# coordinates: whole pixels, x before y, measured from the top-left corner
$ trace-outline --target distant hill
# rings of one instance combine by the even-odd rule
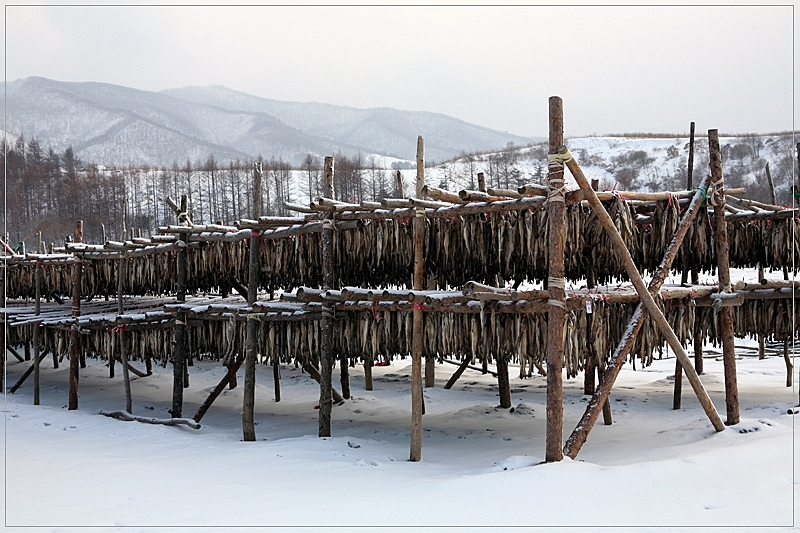
[[[281,158],[298,164],[308,152],[321,155],[358,152],[414,160],[417,135],[426,138],[426,160],[451,159],[461,153],[502,148],[510,142],[520,145],[540,140],[496,131],[436,113],[404,111],[389,108],[361,109],[317,103],[286,102],[257,97],[218,86],[184,88],[153,92],[94,82],[61,82],[38,77],[31,77],[6,83],[7,131],[12,134],[38,138],[42,146],[52,146],[58,153],[71,145],[80,159],[106,165],[169,165],[173,162],[204,160],[212,153],[219,162],[260,156]]]

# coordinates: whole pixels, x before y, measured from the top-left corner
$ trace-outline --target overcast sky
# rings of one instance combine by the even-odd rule
[[[793,7],[789,4],[769,6],[645,6],[373,7],[67,6],[5,6],[6,80],[38,76],[64,81],[98,81],[147,90],[217,84],[255,95],[282,100],[313,101],[357,107],[390,107],[443,113],[477,124],[521,135],[547,135],[547,98],[553,94],[564,98],[566,134],[573,135],[631,132],[685,132],[693,119],[701,132],[714,127],[723,132],[773,132],[793,129]]]

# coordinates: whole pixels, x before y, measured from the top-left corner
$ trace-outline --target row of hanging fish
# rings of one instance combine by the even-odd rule
[[[548,277],[547,210],[537,209],[428,219],[424,248],[426,274],[440,287],[459,287],[471,280],[486,283],[544,280]],[[413,265],[413,240],[410,219],[372,220],[358,228],[333,232],[334,271],[338,285],[383,287],[411,285]],[[576,204],[567,207],[565,215],[565,278],[579,281],[590,276],[598,283],[627,278],[619,256],[592,209]],[[260,242],[261,289],[270,290],[322,286],[322,254],[320,234],[313,233]],[[653,272],[658,267],[680,221],[679,202],[658,202],[645,219],[637,223],[635,208],[628,202],[615,198],[605,205],[640,271]],[[800,219],[728,222],[731,267],[792,267],[792,254],[800,255],[800,238],[794,243],[791,232],[800,228]],[[204,242],[187,250],[187,292],[215,292],[234,279],[246,286],[248,274],[249,241],[231,242]],[[127,259],[123,290],[128,295],[174,294],[176,287],[176,251]],[[684,264],[701,272],[715,271],[714,231],[706,209],[702,207],[673,264],[677,270]],[[82,288],[83,297],[117,294],[118,259],[85,261]],[[63,263],[46,263],[42,270],[42,294],[71,295],[71,266]],[[35,296],[33,264],[14,265],[8,272],[7,295],[12,298],[31,298]]]
[[[423,313],[423,357],[494,362],[501,357],[512,363],[519,363],[521,357],[538,369],[545,366],[547,339],[547,313],[502,313],[486,309],[478,313],[455,313],[449,312]],[[334,352],[345,356],[351,364],[362,362],[401,359],[410,355],[412,344],[412,311],[376,310],[372,312],[336,312],[334,333]],[[565,347],[564,367],[568,377],[574,377],[585,367],[589,358],[604,364],[609,361],[623,334],[636,305],[597,301],[590,314],[583,310],[567,312],[564,331]],[[319,319],[259,322],[259,353],[263,364],[277,360],[283,363],[318,361],[320,346]],[[227,319],[193,321],[187,328],[187,358],[217,360],[228,363],[244,354],[246,321]],[[162,328],[127,331],[124,336],[129,361],[149,360],[166,366],[172,356],[173,327],[165,323]],[[668,300],[664,306],[664,314],[683,344],[691,337],[695,318],[706,320],[708,307],[697,315],[693,300]],[[656,352],[661,355],[666,341],[649,318],[641,330],[629,360],[643,367],[651,363]],[[117,358],[119,333],[111,328],[85,330],[81,337],[89,356],[108,360],[109,355]],[[40,345],[61,357],[69,352],[69,328],[40,327]],[[781,306],[786,303],[778,300],[758,301],[756,310],[749,309],[750,301],[737,310],[736,327],[754,327],[748,320],[758,320],[763,313],[764,302]],[[33,325],[8,328],[8,343],[13,346],[32,341]],[[783,327],[792,323],[779,318],[776,338],[785,333]],[[774,307],[773,320],[784,312],[784,307]],[[737,334],[753,335],[755,331],[743,332],[737,329]]]

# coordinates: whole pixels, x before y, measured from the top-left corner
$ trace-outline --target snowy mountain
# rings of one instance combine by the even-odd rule
[[[500,148],[508,143],[525,144],[535,140],[487,129],[440,114],[394,110],[389,108],[361,109],[314,103],[285,102],[256,97],[221,87],[190,87],[159,92],[150,92],[102,83],[67,83],[36,77],[6,83],[7,129],[11,134],[37,138],[42,146],[51,146],[59,153],[71,144],[80,159],[110,166],[143,165],[169,165],[173,162],[204,160],[212,153],[219,162],[260,156],[281,158],[298,164],[308,152],[320,155],[359,152],[413,160],[417,134],[426,137],[427,160],[449,159],[463,152]]]

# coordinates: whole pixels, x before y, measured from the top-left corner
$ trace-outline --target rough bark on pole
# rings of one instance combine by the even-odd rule
[[[477,175],[478,181],[478,190],[482,192],[486,192],[485,176],[483,172],[479,172]]]
[[[411,392],[412,402],[412,419],[410,453],[410,461],[420,461],[422,444],[422,420],[423,408],[422,375],[423,327],[423,312],[420,306],[416,306],[413,312],[412,361]],[[418,209],[413,221],[414,253],[413,284],[413,290],[423,290],[423,271],[424,267],[423,244],[425,233],[425,209]],[[419,135],[417,145],[416,162],[417,166],[416,193],[418,198],[422,198],[424,183],[424,139]]]
[[[681,400],[682,378],[682,367],[680,362],[676,357],[676,362],[674,378],[675,378],[673,398],[673,410],[679,410],[681,407]]]
[[[256,441],[254,416],[255,402],[256,372],[256,363],[258,347],[258,332],[260,321],[252,311],[247,317],[246,330],[245,363],[242,423],[244,441]],[[259,232],[254,230],[251,234],[249,245],[248,284],[247,298],[248,304],[251,308],[256,303],[260,276],[260,267],[259,256],[260,236]],[[256,220],[261,216],[262,202],[262,166],[260,160],[254,163],[253,215]]]
[[[729,245],[724,210],[725,201],[724,182],[718,132],[715,128],[708,132],[710,165],[714,192],[710,201],[715,207],[715,231],[714,236],[720,292],[731,292],[729,265]],[[732,425],[737,424],[740,418],[736,369],[733,321],[733,310],[729,307],[722,307],[719,311],[720,335],[723,347],[723,359],[726,396],[727,424]]]
[[[548,219],[548,281],[547,286],[549,291],[546,362],[547,366],[546,431],[546,440],[545,461],[550,462],[562,460],[563,416],[563,392],[562,375],[564,352],[565,296],[564,273],[564,215],[565,211],[564,186],[564,163],[558,160],[549,160],[547,177],[549,190],[547,203]],[[564,142],[563,131],[563,103],[560,97],[552,96],[549,100],[549,154],[557,156]]]
[[[687,181],[686,190],[691,190],[693,185],[694,146],[695,126],[695,122],[690,122],[690,134],[689,149],[687,173]],[[683,255],[682,268],[682,274],[681,283],[683,284],[687,283],[690,269],[688,258],[688,254],[684,253]]]
[[[40,331],[39,332],[40,323],[35,323],[33,335],[34,351],[34,386],[33,401],[34,405],[40,405],[40,367],[41,361],[39,341]],[[36,300],[35,307],[35,315],[40,315],[41,309],[41,263],[37,260],[35,268],[35,296]]]
[[[365,390],[369,391],[373,391],[373,379],[372,370],[374,363],[372,353],[367,353],[364,358],[364,364],[365,386]]]
[[[182,418],[182,412],[184,381],[184,373],[186,342],[186,312],[179,312],[176,317],[174,329],[175,333],[175,344],[173,352],[173,391],[172,406],[170,411],[172,418]],[[178,302],[185,302],[186,292],[187,258],[186,246],[178,249],[177,260],[177,274],[176,289]],[[178,218],[179,224],[185,224],[188,207],[188,200],[186,195],[181,196],[181,211]],[[188,235],[182,232],[180,239],[186,242]]]
[[[715,408],[691,364],[681,343],[652,297],[656,294],[668,273],[669,267],[662,268],[668,258],[670,266],[679,249],[673,249],[671,244],[662,263],[651,281],[650,288],[645,285],[616,226],[590,187],[577,162],[570,156],[566,163],[580,187],[585,192],[589,204],[606,230],[637,293],[650,316],[683,366],[688,380],[711,422],[717,430],[722,431],[724,427]],[[704,184],[695,195],[690,206],[693,220],[700,205],[700,196],[704,196],[707,189]],[[680,245],[689,227],[683,227],[683,219],[674,239]],[[657,283],[657,288],[653,288]]]
[[[500,408],[510,408],[512,403],[511,400],[510,384],[508,370],[508,363],[504,355],[497,355],[497,373],[499,393],[500,403]]]
[[[770,190],[771,198],[772,205],[777,205],[777,199],[775,190],[775,186],[770,171],[769,162],[767,162],[765,166],[765,171]]]
[[[70,331],[70,360],[69,379],[68,410],[74,410],[78,408],[79,368],[80,345],[80,337],[79,328],[76,323]],[[72,317],[80,317],[81,299],[82,263],[81,258],[76,255],[76,260],[72,268]],[[82,242],[83,234],[83,221],[77,221],[74,233],[74,239],[76,243]]]
[[[235,376],[242,363],[244,362],[244,358],[240,357],[233,361],[227,368],[226,374],[223,378],[212,391],[193,417],[194,422],[199,422],[216,399]]]
[[[583,416],[565,444],[564,453],[574,459],[588,436],[599,414],[628,355],[635,344],[636,336],[644,323],[648,310],[643,301],[637,307],[612,357],[610,364],[601,378],[597,389],[590,401]],[[707,177],[702,185],[695,194],[676,231],[659,266],[650,283],[648,295],[657,293],[664,282],[684,238],[700,209],[710,177]],[[706,413],[717,431],[723,430],[724,426],[685,353],[682,349],[676,355],[684,360],[682,364],[692,386]],[[576,179],[581,184],[582,171],[575,162],[570,168],[574,176],[579,173]]]
[[[793,365],[789,355],[789,342],[788,338],[784,340],[783,351],[783,355],[786,367],[787,374],[786,381],[786,386],[792,388],[793,370]]]
[[[280,375],[280,362],[278,356],[273,356],[273,362],[272,360],[273,370],[274,389],[275,403],[280,402],[281,398]]]
[[[333,345],[333,306],[329,303],[323,303],[320,324],[320,395],[319,424],[318,433],[319,437],[331,437],[332,385]],[[333,235],[333,222],[331,213],[326,216],[325,226],[321,234],[322,254],[323,288],[328,290],[334,286]],[[333,198],[334,192],[334,157],[326,156],[324,160],[324,187],[325,197]]]
[[[119,351],[123,377],[126,406],[126,411],[132,414],[132,400],[130,378],[126,348],[124,342],[124,327],[117,328],[118,334]],[[125,275],[125,259],[121,257],[118,261],[118,294],[117,298],[118,308],[118,316],[124,315],[123,292],[123,282]],[[111,377],[113,377],[114,356],[109,356],[109,364]]]
[[[120,327],[119,330],[119,351],[123,377],[125,397],[126,410],[128,413],[132,413],[132,400],[129,367],[125,344],[123,334],[124,336],[124,328]]]

